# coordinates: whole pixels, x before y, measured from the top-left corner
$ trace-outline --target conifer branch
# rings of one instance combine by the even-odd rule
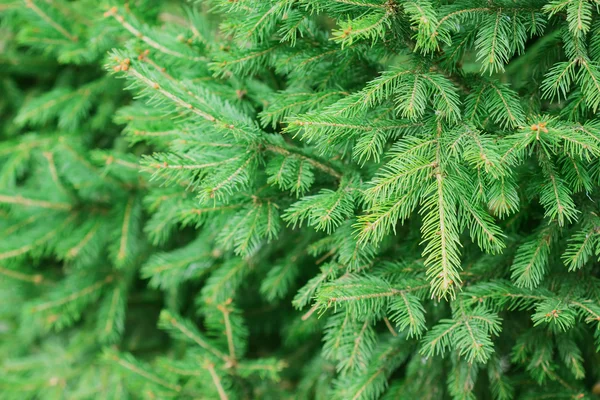
[[[35,249],[39,246],[41,246],[51,239],[66,226],[72,222],[77,216],[77,214],[72,214],[64,220],[62,224],[49,231],[41,237],[36,239],[28,244],[17,248],[12,250],[7,251],[0,253],[0,260],[15,258],[25,254]]]
[[[215,370],[214,365],[209,363],[206,367],[210,374],[213,382],[216,388],[219,395],[220,400],[227,400],[229,399],[223,387],[220,379]]]
[[[112,7],[103,15],[106,17],[112,17],[124,28],[128,31],[135,37],[143,41],[150,46],[163,53],[169,55],[179,58],[187,59],[193,61],[199,61],[206,60],[202,57],[190,57],[183,54],[174,50],[168,48],[145,35],[142,32],[126,21],[124,17],[118,13],[117,7]]]
[[[0,195],[0,203],[9,204],[16,204],[21,206],[32,207],[36,207],[56,210],[67,211],[71,210],[72,206],[71,204],[59,202],[53,202],[42,200],[33,199],[24,197],[20,195],[12,196],[4,195]]]
[[[498,87],[492,83],[490,85],[496,93],[500,99],[508,116],[508,118],[511,123],[511,125],[515,126],[520,122],[521,118],[517,118],[511,109],[511,105],[510,107],[507,100],[505,97]]]
[[[55,21],[49,16],[32,1],[34,0],[24,0],[26,6],[32,10],[45,21],[53,27],[57,31],[72,42],[78,42],[78,37],[71,34],[65,28]]]
[[[419,291],[429,286],[427,285],[420,285],[418,286],[412,287],[404,289],[400,289],[392,288],[390,290],[386,291],[364,294],[360,295],[348,296],[331,297],[327,298],[328,304],[335,303],[339,303],[364,300],[376,298],[387,297],[399,296],[403,298],[405,294],[410,292]],[[345,285],[343,286],[339,286],[335,289],[343,289],[344,287],[349,288],[356,285]]]
[[[229,268],[225,275],[226,276],[221,277],[215,285],[210,287],[210,296],[205,300],[208,304],[212,304],[216,303],[218,298],[223,294],[224,288],[228,285],[230,280],[237,274],[241,273],[244,268],[249,268],[247,261],[242,258],[240,261],[234,264],[232,268]]]
[[[350,353],[350,356],[346,362],[347,368],[353,369],[354,368],[359,368],[355,365],[358,363],[357,359],[359,356],[359,350],[362,343],[364,339],[365,333],[369,327],[371,323],[367,318],[362,325],[357,335],[355,335],[353,347]]]
[[[7,237],[11,234],[34,223],[41,218],[42,218],[42,214],[36,214],[22,221],[20,221],[14,224],[9,226],[1,232]],[[5,216],[4,212],[2,216]]]
[[[473,8],[463,9],[456,11],[453,12],[446,15],[442,18],[440,19],[434,32],[438,32],[437,31],[441,25],[445,23],[446,21],[455,17],[466,13],[486,12],[493,11],[489,8],[484,7],[481,7],[477,8]]]
[[[66,297],[55,300],[40,303],[30,309],[30,313],[37,313],[61,306],[62,306],[99,290],[114,280],[114,275],[108,275],[102,280],[97,281],[91,285],[80,290],[72,293]]]
[[[208,121],[212,122],[216,121],[215,117],[211,116],[196,108],[191,104],[181,99],[175,95],[164,89],[160,87],[157,83],[152,81],[148,78],[143,75],[133,68],[128,68],[127,72],[135,77],[142,82],[149,88],[151,88],[157,91],[183,109],[188,110],[193,113],[199,116]]]
[[[271,108],[262,112],[260,117],[266,120],[272,119],[276,114],[285,115],[289,111],[295,108],[310,104],[315,102],[315,99],[311,97],[312,93],[285,93],[289,96],[297,96],[301,98],[304,96],[308,96],[308,98],[301,100],[296,101],[289,104],[286,104],[278,108]],[[321,101],[333,96],[345,95],[349,95],[349,93],[344,91],[333,91],[319,96],[318,100]]]
[[[94,173],[98,178],[108,183],[122,185],[111,177],[106,175],[99,171],[97,167],[92,164],[86,159],[75,149],[69,144],[68,138],[61,136],[58,139],[61,146],[79,162],[87,168],[90,171]]]
[[[548,260],[550,249],[550,245],[553,239],[555,233],[555,229],[554,225],[550,225],[540,232],[539,236],[535,236],[530,240],[520,246],[515,257],[513,265],[511,268],[512,272],[511,278],[515,279],[515,284],[521,287],[525,286],[531,288],[536,287],[540,282],[545,271]]]
[[[314,313],[316,311],[320,308],[319,304],[315,304],[304,314],[302,315],[301,319],[304,321],[308,320]]]
[[[113,156],[106,156],[102,155],[105,161],[105,165],[110,165],[114,164],[125,167],[130,169],[137,170],[140,168],[139,164],[129,162],[122,159],[117,158]]]
[[[114,320],[119,297],[121,296],[121,289],[118,287],[114,287],[111,298],[107,321],[103,329],[105,334],[109,334],[113,330],[114,324]]]
[[[48,164],[49,168],[52,178],[56,185],[63,193],[67,193],[64,187],[60,181],[56,168],[56,163],[55,165],[54,157],[52,152],[42,152],[43,156],[48,160]]]
[[[180,392],[182,390],[181,386],[173,384],[169,382],[162,379],[154,374],[147,371],[141,368],[137,365],[126,358],[119,357],[117,353],[110,352],[108,356],[110,360],[115,362],[122,367],[129,371],[165,388],[176,392]]]
[[[127,71],[138,79],[146,84],[147,86],[157,90],[167,98],[184,109],[186,109],[200,116],[204,119],[210,122],[223,124],[232,129],[236,126],[218,120],[217,118],[200,110],[166,90],[163,89],[149,79],[144,76],[134,69],[130,67]],[[322,163],[311,158],[299,152],[294,152],[294,154],[303,158],[313,166],[331,175],[337,179],[341,179],[341,175],[338,172]],[[278,154],[284,155],[288,155],[292,153],[293,150],[272,144],[265,144],[264,148],[268,151]],[[251,161],[250,157],[247,162]],[[169,168],[168,164],[165,168]],[[210,167],[214,165],[206,165]],[[175,166],[170,168],[176,168]]]
[[[190,4],[182,9],[145,1],[110,8],[94,2],[7,0],[2,24],[0,154],[0,272],[0,315],[8,323],[0,356],[9,375],[0,386],[8,398],[43,397],[52,392],[106,398],[140,397],[167,398],[212,396],[220,400],[249,396],[350,399],[407,398],[491,398],[580,396],[589,391],[584,382],[600,346],[597,263],[600,250],[600,219],[597,201],[600,178],[600,16],[592,9],[597,0],[548,0],[547,4],[374,0],[210,0],[210,7]],[[156,320],[169,339],[148,325]],[[137,356],[109,349],[127,347]]]
[[[333,2],[338,3],[361,7],[378,8],[385,9],[387,5],[383,4],[371,3],[358,1],[348,0],[333,0]]]
[[[297,151],[279,146],[268,144],[264,146],[266,150],[274,153],[282,155],[287,156],[291,155],[298,156],[305,160],[313,166],[318,169],[330,175],[338,180],[342,178],[341,174],[332,168]]]
[[[236,357],[234,344],[233,339],[232,327],[230,319],[230,311],[227,307],[227,302],[224,304],[217,305],[217,308],[223,315],[225,327],[225,332],[227,340],[229,353],[229,362],[235,365],[236,361]]]
[[[162,264],[157,266],[150,266],[150,268],[145,268],[147,273],[154,275],[167,271],[180,268],[190,264],[196,261],[199,261],[211,256],[211,253],[200,253],[188,258],[184,258],[175,262],[167,263]]]
[[[386,317],[383,318],[383,319],[386,326],[392,335],[392,336],[397,337],[398,335],[398,334],[393,327],[390,322],[388,318]]]
[[[66,254],[68,258],[75,258],[80,252],[93,238],[96,234],[100,228],[100,223],[99,222],[95,224],[83,238],[83,239],[74,246],[68,250]]]
[[[454,200],[448,197],[450,191],[445,173],[442,169],[443,163],[441,141],[442,130],[441,123],[437,122],[437,138],[435,154],[435,181],[429,189],[430,198],[425,205],[424,212],[426,212],[422,228],[423,237],[428,243],[423,253],[427,257],[425,263],[428,267],[427,274],[431,280],[432,294],[438,297],[444,297],[449,294],[452,299],[455,292],[454,285],[460,285],[461,280],[458,271],[460,264],[458,245],[457,220],[453,214]]]
[[[119,262],[123,262],[127,254],[128,238],[131,225],[132,210],[135,199],[132,195],[128,200],[126,204],[125,209],[123,216],[123,221],[121,227],[121,232],[118,251],[117,255],[117,259]]]
[[[16,271],[9,269],[0,266],[0,274],[7,276],[11,278],[25,282],[34,283],[32,284],[38,285],[45,282],[44,276],[41,274],[27,274]]]
[[[227,164],[240,159],[242,156],[236,156],[231,158],[215,162],[202,164],[190,164],[192,165],[184,164],[176,164],[174,165],[166,162],[162,163],[157,163],[149,164],[148,166],[155,169],[164,169],[187,170],[200,170],[218,166],[220,165]]]
[[[228,357],[223,353],[212,345],[194,330],[193,330],[186,323],[165,310],[162,311],[160,317],[160,321],[168,324],[182,334],[186,338],[190,340],[202,348],[208,351],[225,362],[228,363]]]
[[[582,302],[571,300],[570,303],[571,304],[582,309],[590,315],[587,319],[587,322],[597,321],[600,322],[600,312],[595,311],[593,310],[588,306],[582,303]]]

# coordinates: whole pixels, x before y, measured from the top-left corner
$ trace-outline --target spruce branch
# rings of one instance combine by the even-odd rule
[[[149,371],[147,367],[144,366],[136,360],[129,354],[126,353],[120,354],[114,351],[107,350],[104,355],[105,359],[115,363],[127,371],[143,379],[176,393],[181,392],[182,388],[180,385],[174,384],[158,376],[153,372]]]
[[[68,249],[66,253],[66,259],[73,259],[79,255],[79,254],[85,247],[94,237],[98,232],[101,226],[100,222],[96,223],[76,245]]]
[[[460,285],[461,280],[458,271],[460,267],[458,231],[458,221],[455,214],[456,201],[453,197],[451,187],[452,183],[443,169],[441,144],[442,126],[438,121],[437,138],[435,152],[435,182],[430,185],[425,196],[422,212],[424,216],[423,224],[421,229],[423,240],[428,242],[422,254],[426,257],[425,264],[428,268],[427,275],[430,280],[432,289],[432,295],[438,297],[455,296],[455,285]]]
[[[524,287],[533,288],[539,285],[545,273],[549,259],[550,247],[556,232],[556,225],[552,224],[545,227],[538,234],[533,236],[526,242],[521,245],[517,252],[511,269],[512,273],[511,278],[515,280],[515,284],[520,287]]]
[[[14,204],[27,207],[36,207],[63,211],[67,211],[71,210],[72,206],[71,204],[59,202],[53,202],[42,200],[33,199],[24,197],[20,195],[14,196],[0,195],[0,203],[9,204]]]
[[[60,232],[77,218],[77,213],[71,213],[68,217],[64,219],[62,223],[45,232],[39,237],[37,237],[29,243],[13,249],[1,252],[0,255],[0,260],[17,258],[42,247],[51,240]]]
[[[176,50],[171,49],[145,35],[137,28],[132,24],[136,24],[136,22],[131,23],[125,19],[125,17],[119,13],[119,9],[116,7],[111,7],[104,15],[105,18],[112,17],[124,28],[128,31],[135,37],[141,40],[153,48],[165,54],[179,58],[188,59],[192,61],[205,61],[204,57],[190,56],[182,53]],[[128,15],[129,20],[133,18]]]
[[[160,315],[160,321],[161,327],[176,335],[179,338],[189,341],[191,341],[221,360],[226,363],[229,363],[229,358],[220,350],[210,343],[210,341],[201,334],[191,323],[176,316],[165,310],[163,310]]]
[[[37,313],[44,312],[51,309],[55,309],[76,301],[80,299],[96,293],[114,280],[114,275],[108,275],[103,279],[95,282],[87,287],[75,292],[71,293],[67,296],[53,300],[45,301],[36,304],[29,309],[29,313]]]
[[[236,361],[236,356],[233,336],[232,327],[230,316],[231,310],[227,307],[230,302],[231,304],[231,299],[228,299],[225,303],[217,305],[217,309],[223,314],[223,318],[225,326],[225,332],[227,340],[229,355],[229,363],[235,365]]]
[[[220,379],[215,370],[214,365],[210,364],[207,364],[206,367],[210,374],[213,382],[218,392],[220,400],[228,400],[229,398],[226,393],[224,389]]]
[[[585,228],[575,234],[569,238],[568,246],[562,257],[565,265],[572,271],[582,268],[589,260],[594,253],[598,245],[598,236],[600,232],[599,226],[593,223],[598,221],[595,218],[591,224],[586,224]]]
[[[24,0],[25,6],[30,9],[34,12],[41,18],[50,25],[57,31],[72,42],[78,42],[78,37],[69,32],[62,26],[58,22],[54,20],[38,6],[34,2],[33,0]]]
[[[51,396],[115,398],[130,397],[231,399],[250,396],[348,399],[443,398],[581,397],[590,391],[586,380],[600,344],[598,197],[600,142],[600,22],[591,0],[550,0],[540,3],[410,0],[213,0],[180,8],[146,2],[114,7],[88,0],[6,0],[2,20],[0,166],[0,265],[2,393],[10,398]],[[102,63],[117,80],[95,67]]]
[[[36,285],[44,284],[48,283],[44,276],[40,274],[28,274],[13,270],[0,266],[0,274],[1,274],[10,278],[25,282],[32,283]]]

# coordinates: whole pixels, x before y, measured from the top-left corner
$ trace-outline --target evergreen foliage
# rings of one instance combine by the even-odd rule
[[[387,399],[591,399],[600,393],[600,20],[598,2],[593,0],[413,0],[208,0],[189,2],[90,0],[0,0],[0,364],[0,399]]]

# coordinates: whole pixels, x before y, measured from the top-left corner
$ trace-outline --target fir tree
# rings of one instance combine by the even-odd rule
[[[24,0],[0,0],[1,147],[0,151],[0,397],[8,399],[202,398],[217,399],[591,399],[598,391],[600,375],[600,163],[600,19],[597,2],[590,0],[515,1],[351,0],[208,0],[195,2]]]

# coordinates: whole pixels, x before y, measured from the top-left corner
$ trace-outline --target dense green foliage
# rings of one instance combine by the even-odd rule
[[[211,0],[191,2],[64,0],[0,0],[0,399],[8,399],[456,399],[592,399],[600,390],[600,118],[600,4],[595,0]]]

